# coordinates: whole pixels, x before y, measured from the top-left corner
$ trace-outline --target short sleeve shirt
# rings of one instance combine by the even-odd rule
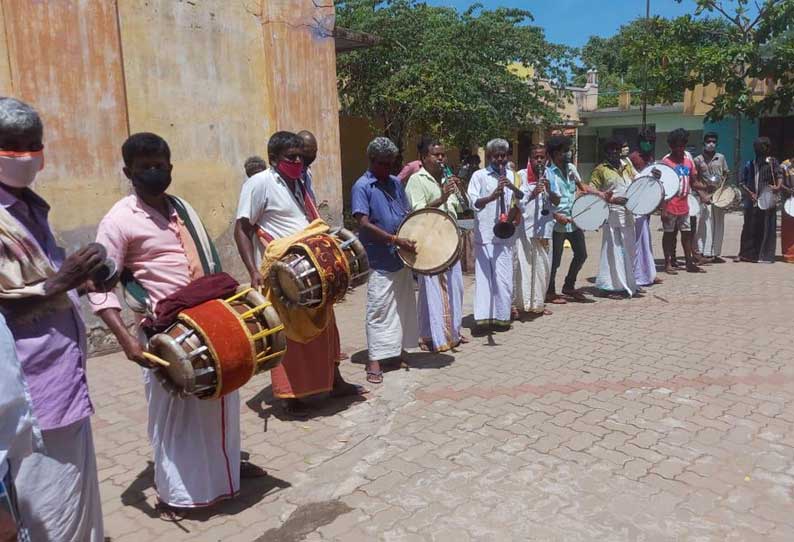
[[[410,177],[405,188],[412,210],[421,209],[427,207],[430,202],[436,200],[442,196],[442,186],[424,167]],[[452,193],[448,198],[447,201],[437,208],[447,213],[454,218],[457,218],[458,211],[463,209],[456,194]]]
[[[521,181],[520,190],[524,193],[524,197],[519,204],[522,212],[523,226],[529,237],[537,239],[551,239],[555,223],[552,214],[558,211],[547,196],[541,197],[534,197],[533,192],[536,186],[536,180],[530,183],[528,179],[527,170],[525,169],[518,172]],[[549,180],[548,189],[551,193],[559,194],[559,190],[557,186],[556,180]],[[544,215],[543,212],[544,208],[548,213]]]
[[[692,175],[694,175],[696,170],[692,159],[687,156],[679,163],[675,162],[667,155],[661,162],[669,166],[675,170],[679,178],[679,192],[665,204],[665,212],[671,215],[680,216],[689,214],[688,196],[690,192],[691,180]]]
[[[546,170],[546,176],[549,181],[555,183],[558,188],[558,193],[560,197],[560,202],[557,208],[557,212],[565,216],[570,217],[572,212],[572,208],[576,195],[577,188],[576,183],[580,178],[578,172],[573,164],[568,164],[568,170],[565,175],[561,171],[555,164],[551,164]],[[577,228],[573,223],[567,224],[563,224],[557,223],[553,229],[558,232],[574,232]]]
[[[509,244],[514,242],[514,238],[502,239],[495,236],[493,232],[494,226],[500,215],[500,205],[498,199],[488,203],[481,209],[475,208],[475,216],[474,239],[475,243],[483,245],[488,244]],[[491,195],[498,185],[498,175],[491,166],[474,173],[470,181],[467,191],[467,195],[472,205],[479,199]],[[510,209],[513,191],[506,189],[503,194],[504,208],[506,212]],[[514,172],[507,170],[506,175],[509,181],[513,182]]]
[[[718,185],[729,175],[729,169],[726,161],[724,155],[716,152],[709,161],[703,154],[697,156],[694,161],[699,179],[704,182],[711,185]]]
[[[396,234],[403,220],[410,210],[410,204],[402,184],[395,176],[390,176],[385,185],[380,183],[371,172],[367,171],[362,177],[357,180],[352,189],[352,215],[367,215],[370,222],[382,230],[392,235]],[[371,269],[392,272],[400,270],[404,265],[397,254],[396,247],[388,245],[373,237],[365,230],[361,230],[358,237],[366,249]]]

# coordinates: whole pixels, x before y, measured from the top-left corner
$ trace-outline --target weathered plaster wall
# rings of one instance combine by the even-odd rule
[[[52,203],[51,223],[61,244],[70,252],[94,238],[97,224],[113,203],[130,190],[123,176],[120,146],[130,133],[149,130],[164,136],[171,146],[174,169],[173,193],[186,197],[200,213],[219,248],[225,268],[242,280],[244,275],[230,234],[240,186],[244,180],[242,162],[252,154],[266,155],[266,139],[276,129],[309,129],[317,134],[321,151],[314,169],[319,199],[327,201],[321,211],[330,222],[341,222],[342,197],[334,40],[329,33],[333,26],[333,7],[319,7],[311,0],[200,0],[60,0],[56,1],[0,0],[0,93],[20,98],[38,109],[45,123],[45,166],[34,188]],[[100,323],[85,310],[94,351],[114,347]]]

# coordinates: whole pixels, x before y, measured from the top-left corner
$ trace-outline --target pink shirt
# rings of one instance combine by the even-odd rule
[[[192,282],[188,258],[180,238],[179,218],[173,207],[168,219],[142,201],[135,195],[130,195],[117,202],[100,222],[96,240],[107,248],[108,257],[114,259],[119,270],[127,268],[147,292],[154,306],[162,299]],[[121,304],[113,292],[106,294],[102,293],[89,295],[94,313],[109,308],[121,309]]]
[[[397,177],[403,184],[407,183],[408,179],[414,174],[418,172],[422,167],[422,163],[419,159],[414,161],[410,162],[404,166],[397,176]]]

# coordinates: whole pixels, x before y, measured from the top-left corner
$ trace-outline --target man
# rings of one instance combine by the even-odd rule
[[[726,261],[721,258],[721,253],[724,234],[724,225],[725,211],[713,205],[710,200],[713,193],[727,182],[729,171],[728,165],[723,154],[716,152],[719,137],[713,132],[709,132],[704,135],[703,141],[704,145],[702,154],[696,157],[694,161],[700,181],[706,189],[701,202],[701,211],[698,223],[697,234],[697,240],[698,252],[705,258],[714,263],[723,263]]]
[[[655,261],[653,253],[650,226],[650,215],[635,217],[635,235],[636,243],[635,250],[634,273],[637,285],[642,287],[662,283],[661,279],[657,277]],[[629,154],[629,161],[637,174],[649,165],[655,162],[654,151],[656,137],[653,131],[646,129],[639,134],[638,143],[639,148]]]
[[[419,285],[418,305],[419,341],[420,348],[427,351],[440,352],[449,350],[456,347],[462,342],[466,342],[461,333],[462,324],[463,282],[461,264],[459,260],[449,269],[440,274],[431,276],[418,274],[417,278]],[[456,219],[464,207],[457,194],[461,192],[460,181],[456,176],[445,177],[446,155],[444,146],[436,140],[429,139],[419,153],[423,167],[408,179],[406,191],[412,209],[417,210],[427,207],[438,208]]]
[[[166,193],[172,179],[171,151],[165,140],[154,133],[135,133],[122,144],[123,173],[131,182],[133,193],[116,202],[99,224],[96,241],[106,247],[108,258],[132,278],[125,280],[125,298],[132,309],[150,315],[155,314],[158,304],[165,298],[177,293],[197,278],[220,272],[220,262],[210,240],[203,241],[196,231],[207,232],[189,203]],[[153,370],[154,366],[145,356],[144,331],[133,334],[122,319],[120,299],[112,293],[90,295],[92,308],[114,334],[128,359],[144,367],[143,377],[148,409],[148,432],[154,455],[154,478],[158,499],[156,508],[164,519],[179,517],[187,509],[209,506],[217,501],[234,497],[239,490],[240,466],[239,392],[235,391],[216,400],[200,400],[194,396],[179,397],[163,384]]]
[[[368,361],[366,367],[367,380],[375,385],[383,382],[382,364],[386,361],[401,357],[404,349],[417,347],[419,339],[416,318],[416,304],[412,274],[410,269],[404,266],[396,250],[415,251],[415,240],[398,238],[395,234],[411,207],[401,181],[389,173],[390,167],[398,152],[396,145],[386,137],[377,137],[366,147],[370,167],[355,183],[352,190],[352,213],[358,223],[360,240],[366,249],[370,266],[370,273],[367,291],[366,330],[368,350]]]
[[[688,140],[688,132],[680,128],[674,130],[668,134],[667,141],[671,152],[661,161],[675,170],[679,178],[679,190],[677,194],[663,204],[662,210],[663,236],[663,249],[665,261],[665,272],[672,275],[676,275],[675,248],[678,232],[681,231],[681,243],[686,261],[686,272],[699,273],[706,271],[697,266],[693,256],[689,215],[688,197],[696,174],[694,163],[686,154],[686,148]]]
[[[0,98],[0,252],[0,306],[15,340],[16,353],[29,389],[33,412],[40,425],[44,448],[20,460],[16,457],[11,464],[11,475],[15,481],[21,518],[34,541],[81,541],[102,542],[104,536],[96,461],[90,419],[93,410],[86,377],[86,332],[80,313],[76,289],[93,287],[89,279],[102,263],[101,250],[91,245],[64,259],[64,250],[57,246],[48,222],[49,205],[29,188],[43,164],[43,127],[38,113],[29,106],[13,98]],[[13,378],[12,373],[4,372],[1,379]]]
[[[249,274],[252,286],[261,287],[265,282],[258,268],[267,245],[273,240],[291,236],[305,229],[319,217],[313,192],[306,179],[303,158],[303,138],[291,132],[281,131],[273,134],[268,143],[269,169],[253,176],[243,186],[238,204],[235,239],[239,254]],[[281,401],[285,413],[294,418],[305,419],[310,413],[301,399],[328,392],[333,396],[357,395],[366,392],[363,388],[345,382],[338,369],[339,343],[335,321],[332,317],[327,327],[315,338],[306,343],[287,338],[287,351],[280,365],[270,371],[274,396]]]
[[[517,310],[537,316],[553,314],[545,306],[546,293],[548,289],[551,265],[550,242],[554,226],[554,210],[560,199],[556,183],[550,183],[545,177],[546,161],[546,154],[544,145],[533,145],[527,169],[519,171],[521,182],[520,190],[525,194],[519,205],[522,212],[522,218],[517,231],[514,261],[514,282],[513,303]]]
[[[267,165],[263,159],[259,156],[252,156],[245,160],[244,167],[247,179],[256,174],[261,172],[267,169]]]
[[[497,222],[510,219],[505,215],[511,207],[512,192],[504,188],[516,188],[506,177],[509,145],[505,139],[493,139],[486,144],[486,159],[489,163],[488,167],[474,173],[468,186],[467,195],[475,210],[474,240],[475,244],[475,287],[474,314],[475,324],[480,328],[509,329],[511,323],[513,279],[513,254],[515,242],[515,236],[506,239],[498,237],[494,234],[494,227]]]
[[[631,166],[624,163],[621,159],[622,139],[612,138],[605,143],[605,160],[595,168],[591,176],[591,185],[603,194],[606,200],[610,203],[608,220],[603,227],[602,249],[596,286],[606,297],[619,298],[625,295],[632,297],[638,290],[634,273],[634,261],[636,257],[635,244],[635,227],[633,214],[625,208],[626,199],[625,194],[633,179]]]
[[[771,141],[766,137],[758,137],[753,144],[756,158],[746,163],[742,171],[741,184],[743,195],[744,222],[741,234],[740,249],[737,261],[764,263],[774,263],[776,250],[776,205],[764,211],[758,207],[758,198],[766,191],[777,193],[783,184],[783,173],[777,160],[770,156]]]
[[[557,304],[565,304],[566,300],[557,295],[555,282],[557,270],[561,264],[564,242],[568,240],[574,253],[561,293],[576,301],[586,302],[587,298],[574,287],[578,274],[587,258],[587,253],[584,234],[573,222],[571,214],[577,188],[584,192],[592,192],[591,188],[582,183],[578,172],[573,164],[570,139],[561,135],[550,137],[546,144],[546,151],[550,163],[546,170],[546,177],[558,187],[560,196],[552,242],[552,265],[546,302]]]

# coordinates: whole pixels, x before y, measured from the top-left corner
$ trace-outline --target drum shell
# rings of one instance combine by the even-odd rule
[[[784,202],[783,209],[786,214],[791,217],[794,217],[794,196],[791,196]]]
[[[659,180],[651,176],[636,177],[626,192],[627,198],[626,208],[636,216],[645,216],[651,214],[657,210],[664,200],[664,190],[663,186]],[[653,187],[653,189],[643,190],[643,183]],[[640,198],[648,198],[649,204]]]
[[[606,222],[609,217],[609,205],[604,199],[597,195],[588,193],[581,195],[575,199],[571,211],[571,217],[575,225],[580,229],[584,231],[594,231],[600,228]]]
[[[404,264],[417,273],[430,276],[442,273],[450,268],[459,260],[462,248],[463,239],[455,219],[446,212],[433,208],[424,208],[413,212],[406,216],[397,231],[397,237],[411,239],[416,242],[416,254],[398,249],[398,255]]]

